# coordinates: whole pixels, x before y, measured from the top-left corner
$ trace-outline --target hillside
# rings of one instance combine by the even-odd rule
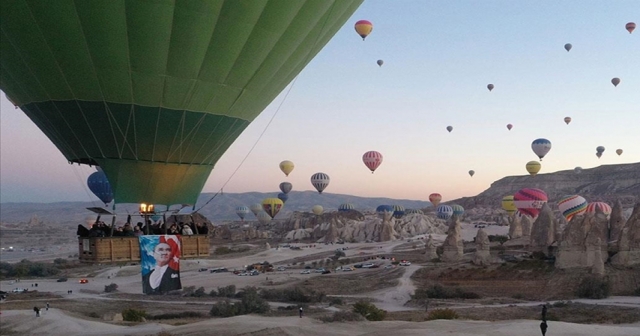
[[[472,208],[478,206],[498,207],[502,198],[507,195],[512,195],[522,188],[536,188],[544,190],[547,194],[550,202],[555,202],[564,195],[578,194],[584,197],[589,201],[603,201],[611,203],[620,198],[624,206],[630,206],[635,202],[640,201],[640,162],[630,164],[604,165],[589,169],[583,169],[580,173],[576,173],[573,169],[534,176],[513,176],[505,177],[491,184],[491,187],[474,197],[467,197],[447,202],[459,204],[466,208]]]

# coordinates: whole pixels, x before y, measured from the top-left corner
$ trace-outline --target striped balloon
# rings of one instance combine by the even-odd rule
[[[249,207],[252,213],[257,217],[260,212],[264,211],[262,205],[263,204],[258,203],[254,203],[256,204],[253,204]]]
[[[463,215],[465,210],[464,209],[461,205],[459,205],[455,204],[457,205],[452,205],[451,207],[453,211],[453,214],[459,216]]]
[[[437,193],[433,193],[429,195],[429,201],[436,207],[438,206],[442,198],[441,194]]]
[[[380,205],[376,208],[376,212],[381,215],[385,213],[386,212],[392,212],[394,211],[394,207],[390,205]]]
[[[522,214],[527,215],[531,217],[536,217],[539,213],[540,208],[549,200],[545,192],[539,189],[529,188],[525,188],[518,191],[514,196],[514,203],[516,207]]]
[[[539,138],[539,139],[534,140],[531,145],[531,147],[533,151],[540,159],[541,160],[550,150],[552,146],[551,142],[548,140],[543,138]]]
[[[383,158],[382,154],[376,151],[369,151],[365,153],[364,154],[362,158],[362,159],[365,165],[371,170],[372,174],[373,174],[375,170],[379,167],[383,160]]]
[[[592,202],[587,205],[586,209],[586,213],[590,213],[594,214],[596,213],[598,209],[602,212],[608,217],[609,217],[612,211],[612,208],[607,203],[603,202]]]
[[[236,214],[243,220],[246,215],[250,213],[250,209],[246,206],[240,206],[236,208]]]
[[[572,195],[568,196],[565,196],[558,201],[558,208],[567,221],[571,221],[574,216],[581,214],[585,212],[587,208],[587,202],[585,198],[581,196],[577,195]]]
[[[421,215],[423,214],[422,210],[418,209],[406,209],[405,212],[407,214],[421,214]]]
[[[437,216],[437,217],[441,219],[448,220],[453,214],[453,209],[451,206],[445,205],[441,205],[436,208]]]
[[[405,214],[405,209],[403,206],[399,205],[393,205],[393,209],[394,211],[393,216],[398,219],[402,218]]]
[[[345,204],[341,204],[338,209],[339,212],[345,212],[356,209],[355,208],[354,205],[349,203],[343,203]]]
[[[311,182],[312,184],[320,194],[322,193],[324,189],[328,186],[330,181],[330,177],[326,174],[321,172],[317,173],[315,173],[311,178]]]
[[[282,208],[284,204],[282,200],[278,198],[267,198],[262,201],[262,206],[265,212],[272,218],[274,218],[281,209]]]

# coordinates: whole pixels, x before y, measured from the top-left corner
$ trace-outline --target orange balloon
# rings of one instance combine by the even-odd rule
[[[372,32],[373,26],[371,22],[366,20],[360,20],[356,22],[355,27],[356,32],[362,37],[363,41],[364,41],[367,36]]]

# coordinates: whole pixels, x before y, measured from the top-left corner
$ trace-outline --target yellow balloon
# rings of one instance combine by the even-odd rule
[[[323,210],[324,210],[322,206],[320,205],[316,205],[312,207],[312,211],[315,215],[319,216],[319,215],[323,214]]]
[[[282,172],[287,176],[291,173],[295,166],[293,162],[287,160],[280,162],[279,166]]]
[[[531,174],[529,175],[534,176],[541,170],[541,166],[540,162],[536,161],[531,161],[526,164],[526,170]]]
[[[502,202],[502,206],[503,210],[510,214],[514,213],[517,209],[514,202],[514,195],[511,195],[503,197]]]
[[[262,206],[265,212],[273,219],[281,209],[284,205],[283,201],[278,198],[267,198],[262,201]]]

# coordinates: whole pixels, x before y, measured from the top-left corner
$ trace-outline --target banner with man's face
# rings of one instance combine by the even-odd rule
[[[143,294],[160,294],[175,290],[178,290],[182,288],[180,280],[179,269],[179,264],[181,248],[180,239],[180,235],[144,235],[139,237]]]

